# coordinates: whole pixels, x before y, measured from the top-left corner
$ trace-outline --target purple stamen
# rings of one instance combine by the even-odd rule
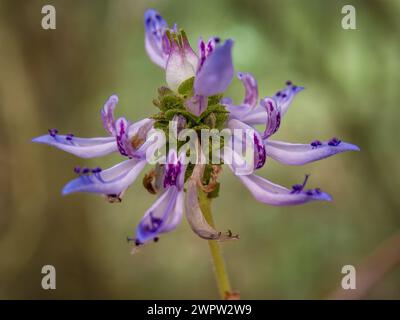
[[[95,167],[97,168],[92,169],[92,173],[97,174],[95,173],[99,173],[103,170],[99,167]]]
[[[292,81],[288,80],[287,82],[286,80],[286,85],[290,86],[291,84],[292,86]]]
[[[90,171],[91,170],[87,167],[83,167],[81,171],[82,174],[88,174]]]
[[[338,146],[341,142],[341,140],[340,140],[335,137],[333,137],[330,141],[329,139],[328,145],[331,146]]]
[[[281,92],[279,90],[276,94],[277,97],[281,96]]]
[[[66,140],[71,141],[72,141],[72,139],[74,136],[74,134],[72,133],[68,133],[66,136]]]
[[[74,167],[74,171],[76,174],[80,174],[81,170],[81,167],[80,166],[76,166]]]
[[[50,129],[48,131],[51,137],[52,136],[54,139],[58,133],[58,130],[54,128]]]
[[[318,140],[315,140],[311,142],[310,144],[314,150],[315,147],[316,148],[317,148],[322,145],[322,142]]]

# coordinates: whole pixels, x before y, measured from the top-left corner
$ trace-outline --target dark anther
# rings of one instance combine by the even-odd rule
[[[98,173],[102,171],[103,170],[99,167],[95,167],[97,168],[92,169],[92,173]]]
[[[292,88],[292,89],[294,92],[297,88],[297,86],[293,85]]]
[[[81,167],[80,166],[76,166],[74,167],[74,171],[76,174],[80,174],[81,172]]]
[[[292,83],[289,79],[287,82],[286,80],[286,85],[290,86],[291,84],[292,86]]]
[[[83,167],[81,173],[84,174],[88,174],[90,171],[90,169],[86,167]]]
[[[70,133],[66,135],[66,140],[71,141],[74,136],[74,134]]]
[[[306,194],[309,196],[317,195],[321,194],[321,190],[320,188],[316,188],[314,189],[310,189],[306,191]]]
[[[281,92],[279,90],[276,94],[276,96],[279,96],[277,97],[281,96]]]
[[[215,37],[214,39],[215,43],[219,43],[220,42],[220,38],[219,37]]]
[[[288,96],[286,94],[282,94],[282,98],[286,98]]]
[[[306,173],[305,178],[302,184],[296,184],[292,186],[292,190],[291,193],[297,193],[301,192],[304,188],[308,180],[309,176],[309,174],[307,174]]]
[[[312,148],[316,148],[322,145],[321,141],[317,140],[312,141],[310,144],[312,147]]]
[[[341,142],[341,140],[340,140],[335,137],[333,137],[330,141],[329,139],[328,145],[331,146],[338,146]]]
[[[142,245],[142,244],[139,239],[135,239],[135,245],[138,246]]]
[[[156,13],[155,18],[160,21],[162,20],[162,17],[158,14],[157,15]]]
[[[158,242],[159,240],[158,236],[157,238],[156,236],[153,240],[154,242]]]
[[[53,128],[51,129],[48,130],[48,131],[50,135],[50,136],[55,137],[57,135],[58,131],[57,129]]]

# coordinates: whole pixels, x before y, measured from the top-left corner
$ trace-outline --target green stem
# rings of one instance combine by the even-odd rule
[[[219,289],[220,297],[225,300],[229,294],[232,292],[228,275],[226,269],[224,260],[222,255],[222,251],[220,247],[219,242],[215,240],[209,240],[208,242],[212,258],[216,279],[217,284]],[[199,195],[199,200],[200,207],[205,218],[208,224],[214,228],[214,223],[211,210],[211,199],[207,197],[207,194],[200,190]]]

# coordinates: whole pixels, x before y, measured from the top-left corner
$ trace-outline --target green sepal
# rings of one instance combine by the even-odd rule
[[[182,82],[178,88],[178,93],[187,97],[188,96],[193,96],[193,88],[195,76],[190,78]]]

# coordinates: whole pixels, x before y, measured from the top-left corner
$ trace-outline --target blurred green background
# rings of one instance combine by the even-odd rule
[[[297,207],[271,207],[257,203],[242,185],[226,169],[222,177],[221,195],[213,205],[218,229],[231,229],[242,237],[239,241],[222,244],[233,286],[244,299],[290,299],[327,298],[340,284],[342,266],[348,264],[358,266],[387,238],[399,232],[400,223],[398,190],[400,186],[398,135],[400,84],[400,2],[395,0],[351,1],[357,11],[357,30],[343,30],[341,9],[348,1],[287,0],[283,1],[240,0],[230,1],[134,1],[122,0],[104,1],[0,1],[0,299],[96,298],[129,299],[218,298],[206,242],[192,233],[185,219],[175,232],[163,236],[157,244],[147,246],[138,255],[131,255],[125,236],[132,236],[141,216],[155,199],[142,188],[141,177],[129,190],[121,204],[110,204],[100,197],[88,193],[61,197],[62,186],[74,177],[73,166],[82,165],[106,167],[122,159],[118,154],[99,159],[83,160],[50,147],[30,143],[31,138],[47,132],[52,127],[81,136],[105,136],[98,111],[108,96],[116,92],[121,99],[116,113],[135,121],[156,112],[151,102],[158,87],[164,84],[164,72],[148,60],[144,47],[143,12],[150,7],[156,8],[171,24],[176,22],[186,30],[194,47],[200,35],[206,38],[213,35],[235,39],[234,60],[236,71],[250,71],[258,78],[261,96],[274,94],[289,79],[308,88],[295,99],[275,139],[307,143],[317,138],[326,139],[336,136],[360,146],[363,152],[343,154],[302,167],[288,167],[269,160],[259,174],[287,187],[302,181],[305,173],[311,173],[310,187],[320,187],[334,195],[333,203],[313,203]],[[394,267],[386,276],[381,278],[363,298],[400,299],[400,268]],[[47,264],[55,265],[57,272],[57,289],[46,291],[41,288],[41,267]],[[57,11],[57,30],[41,29],[41,7],[46,4],[53,4]],[[243,98],[243,88],[236,78],[228,92],[237,102]]]

